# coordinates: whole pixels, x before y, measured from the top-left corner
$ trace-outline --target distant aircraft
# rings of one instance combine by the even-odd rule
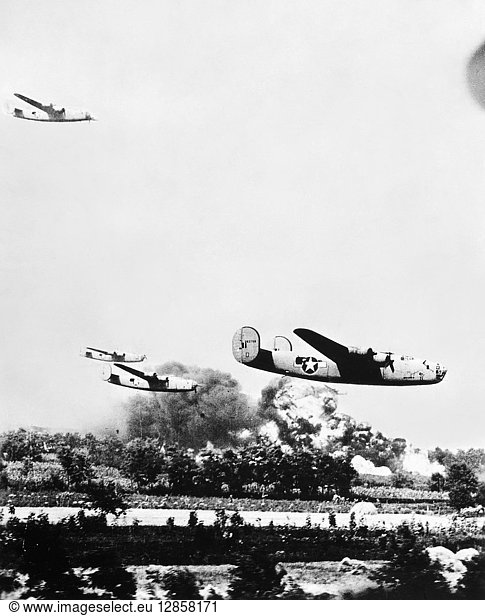
[[[151,375],[119,363],[114,363],[115,366],[129,373],[129,375],[112,373],[111,365],[105,364],[103,371],[103,379],[113,384],[126,387],[156,392],[180,392],[195,391],[198,386],[197,382],[190,379],[186,379],[172,375],[166,375],[160,376],[155,373]]]
[[[364,349],[344,346],[308,329],[295,329],[294,333],[318,351],[310,356],[303,356],[293,352],[291,343],[285,336],[277,336],[274,340],[274,349],[270,351],[260,347],[260,335],[253,327],[241,327],[234,335],[232,343],[233,355],[238,362],[254,368],[279,374],[325,382],[373,385],[396,385],[403,386],[433,384],[441,382],[445,376],[447,371],[443,365],[405,355],[399,355],[389,352],[375,352],[372,348]]]
[[[116,351],[111,352],[91,347],[88,347],[81,349],[81,356],[97,360],[111,362],[119,362],[126,363],[141,362],[146,359],[146,355],[142,355],[130,353],[123,353]]]
[[[14,93],[16,97],[38,109],[38,111],[20,109],[15,107],[12,113],[13,117],[29,120],[49,122],[71,122],[88,121],[97,120],[90,113],[83,111],[68,110],[63,107],[55,107],[51,104],[45,105],[18,93]]]

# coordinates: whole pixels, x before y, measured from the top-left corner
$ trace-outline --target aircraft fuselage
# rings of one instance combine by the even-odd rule
[[[94,119],[88,112],[58,111],[53,114],[49,114],[41,110],[32,111],[15,108],[13,113],[14,117],[33,121],[48,122],[73,122],[90,121]]]
[[[119,374],[113,372],[110,365],[106,364],[102,375],[103,379],[112,384],[133,389],[148,391],[169,393],[195,391],[197,387],[197,383],[191,379],[187,379],[171,375],[147,375],[143,378],[134,374]]]
[[[81,356],[91,359],[100,361],[111,362],[129,363],[138,362],[142,362],[146,359],[146,355],[137,354],[125,352],[113,351],[111,352],[89,347],[87,347],[80,350]]]
[[[289,341],[282,337],[275,338],[275,350],[261,349],[258,331],[250,327],[243,327],[234,334],[233,341],[233,355],[237,361],[250,367],[278,374],[323,382],[372,385],[404,386],[434,384],[440,382],[446,374],[446,370],[441,364],[408,356],[391,353],[374,353],[372,349],[364,350],[350,347],[346,361],[338,364],[315,349],[305,355],[294,352]],[[283,345],[276,343],[276,339],[286,341]],[[281,350],[280,346],[287,346]]]

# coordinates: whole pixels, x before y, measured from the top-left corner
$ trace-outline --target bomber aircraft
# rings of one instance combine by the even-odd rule
[[[300,355],[292,350],[291,342],[284,336],[275,337],[273,350],[262,349],[260,345],[260,336],[256,329],[246,326],[236,331],[232,343],[233,355],[238,362],[257,369],[289,376],[325,382],[371,385],[394,385],[403,386],[432,384],[441,382],[448,371],[442,364],[390,352],[376,352],[371,348],[347,347],[309,329],[297,328],[293,332],[317,351],[307,356]]]
[[[112,384],[130,388],[156,392],[179,392],[196,391],[198,385],[196,381],[172,375],[166,375],[160,376],[155,373],[151,374],[147,374],[133,368],[116,362],[114,365],[130,374],[117,374],[112,372],[111,365],[105,364],[103,371],[103,379]]]
[[[87,347],[82,349],[81,350],[81,356],[96,360],[111,362],[119,362],[126,363],[141,362],[146,359],[146,355],[141,355],[137,354],[114,351],[111,352],[91,347]]]
[[[35,111],[30,109],[26,110],[15,107],[11,115],[17,118],[29,120],[49,122],[76,122],[97,120],[88,112],[84,111],[70,110],[63,107],[56,107],[52,104],[46,105],[25,96],[21,94],[15,93],[14,96],[38,109]]]

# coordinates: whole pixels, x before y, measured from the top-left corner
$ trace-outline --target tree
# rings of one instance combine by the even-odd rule
[[[0,452],[8,462],[15,461],[22,461],[27,458],[33,461],[40,461],[45,449],[45,443],[43,435],[33,431],[28,431],[24,429],[8,432],[2,435],[0,446]]]
[[[101,482],[99,483],[92,483],[87,487],[86,492],[91,501],[91,508],[105,514],[111,513],[117,517],[126,512],[128,505],[123,498],[123,493],[117,488],[113,482]]]
[[[396,488],[414,488],[414,480],[411,472],[400,471],[392,475],[391,481],[391,485]]]
[[[431,475],[429,482],[429,489],[432,491],[442,492],[445,488],[445,477],[440,473],[436,472]]]
[[[122,465],[123,471],[135,482],[140,486],[146,486],[155,481],[157,475],[161,473],[164,465],[164,457],[158,439],[146,439],[136,438],[129,442],[125,447]]]
[[[310,499],[316,497],[319,482],[317,478],[316,469],[314,463],[314,457],[311,451],[304,449],[297,449],[292,456],[295,486],[300,491],[301,499]]]
[[[68,446],[62,446],[57,454],[60,462],[68,477],[69,483],[73,485],[74,488],[79,489],[82,485],[93,477],[94,473],[87,449],[81,448],[72,449]]]
[[[314,456],[315,460],[315,465],[317,472],[318,482],[324,493],[324,497],[328,498],[334,495],[335,493],[341,496],[347,497],[350,491],[352,480],[358,476],[357,472],[353,467],[349,458],[340,458],[336,459],[328,455],[321,452],[315,452]]]
[[[447,487],[449,491],[449,498],[451,506],[458,510],[467,507],[474,505],[478,486],[478,481],[476,476],[472,469],[465,463],[455,463],[450,466],[447,476]]]
[[[100,439],[91,435],[86,435],[87,442],[86,445],[88,448],[93,465],[102,465],[117,468],[121,468],[123,459],[124,445],[123,441],[116,435]],[[87,437],[91,437],[89,441]]]
[[[464,463],[477,473],[485,467],[485,450],[481,448],[470,448],[467,450],[460,449],[455,453],[447,449],[444,450],[438,447],[428,453],[430,461],[436,461],[449,469],[453,464]]]
[[[168,480],[170,488],[172,494],[194,494],[194,479],[198,473],[197,464],[193,457],[182,451],[174,450],[169,450],[166,464]]]

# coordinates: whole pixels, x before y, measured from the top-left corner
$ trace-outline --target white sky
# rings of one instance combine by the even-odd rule
[[[267,347],[275,334],[290,335],[294,327],[309,327],[343,343],[412,354],[444,363],[450,371],[442,384],[421,388],[343,387],[339,408],[391,436],[402,436],[419,446],[485,447],[484,295],[485,245],[485,112],[472,98],[466,84],[466,62],[485,38],[485,4],[477,0],[227,1],[19,0],[0,4],[0,70],[4,99],[16,91],[47,103],[84,108],[99,117],[99,122],[55,125],[0,118],[1,298],[2,349],[0,429],[21,425],[79,428],[97,422],[133,394],[100,381],[101,365],[78,357],[79,347],[89,345],[147,353],[153,364],[172,360],[230,371],[255,398],[272,377],[237,364],[231,356],[231,334],[242,325],[255,325]]]

